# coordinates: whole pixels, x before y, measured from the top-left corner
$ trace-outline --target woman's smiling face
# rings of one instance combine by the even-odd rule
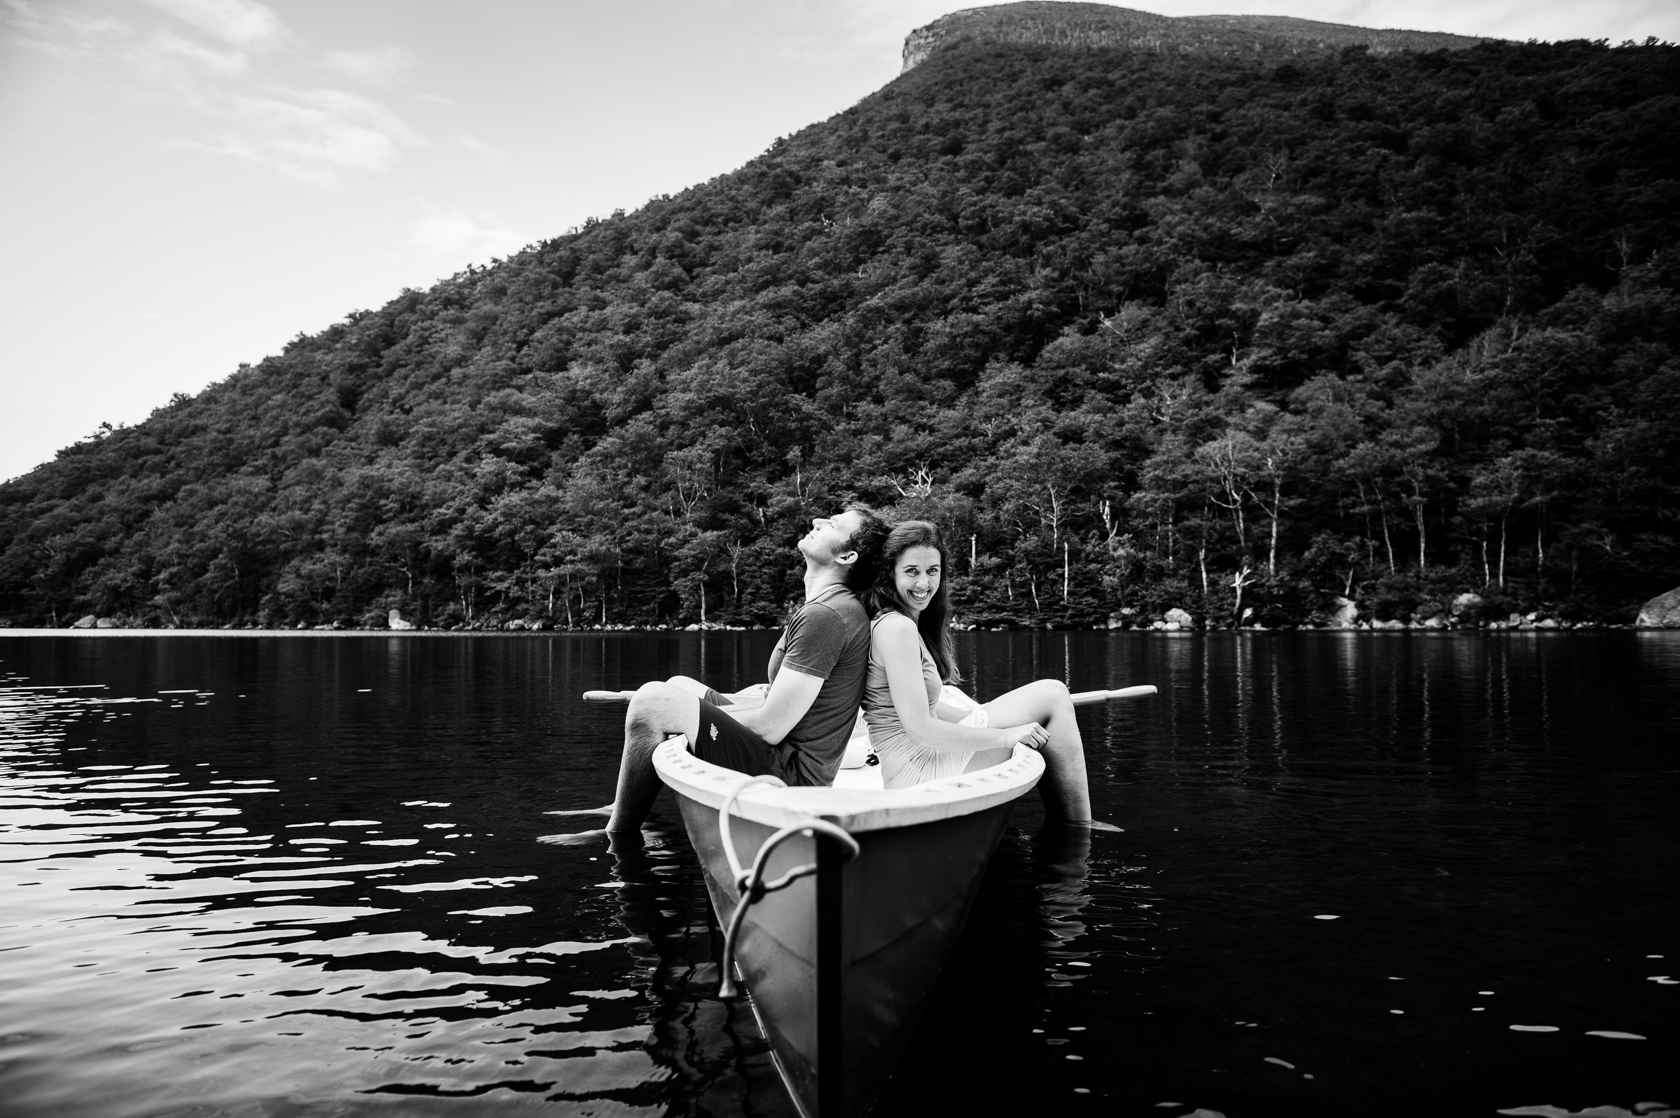
[[[914,615],[918,616],[927,606],[939,588],[942,571],[942,559],[938,549],[927,546],[915,546],[906,549],[896,558],[894,570],[894,584],[900,599]]]

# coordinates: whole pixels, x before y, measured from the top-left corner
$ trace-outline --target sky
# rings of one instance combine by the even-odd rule
[[[0,0],[0,481],[21,475],[105,425],[135,425],[177,393],[191,394],[351,314],[580,225],[735,170],[778,139],[842,111],[899,74],[903,36],[972,0],[244,0]],[[1139,0],[1126,6],[1167,15],[1252,13],[1518,39],[1680,40],[1680,0]]]

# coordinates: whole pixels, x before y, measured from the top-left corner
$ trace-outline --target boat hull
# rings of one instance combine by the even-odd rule
[[[769,857],[764,879],[773,880],[795,866],[816,862],[819,870],[749,906],[736,940],[735,962],[792,1097],[808,1117],[843,1118],[862,1114],[890,1076],[967,917],[990,857],[1002,835],[1014,800],[1037,782],[1043,760],[1024,748],[1008,775],[945,782],[948,802],[936,809],[902,792],[752,788],[738,800],[730,829],[739,863],[749,866],[768,837],[800,816],[767,809],[776,798],[845,828],[859,844],[859,854],[847,862],[839,840],[801,833],[784,841]],[[713,796],[689,793],[656,763],[677,794],[685,827],[704,871],[710,897],[720,923],[727,925],[739,902]],[[683,751],[685,769],[700,765]],[[824,813],[825,792],[837,809]]]
[[[736,948],[735,961],[789,1085],[810,1114],[829,1114],[822,1101],[819,1016],[823,932],[839,928],[841,1115],[860,1114],[888,1078],[967,917],[987,863],[1004,830],[1011,805],[1004,804],[977,813],[910,827],[857,835],[861,853],[849,863],[837,866],[841,878],[838,917],[824,922],[818,900],[820,877],[807,877],[751,906],[743,922]],[[728,921],[739,899],[723,849],[716,811],[683,798],[683,820],[704,869],[709,894],[720,922]],[[799,836],[784,843],[771,857],[767,875],[774,878],[795,865],[819,860],[815,837]],[[739,858],[747,865],[774,829],[748,820],[734,820],[731,827]]]

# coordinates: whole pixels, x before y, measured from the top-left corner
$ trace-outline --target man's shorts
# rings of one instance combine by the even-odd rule
[[[726,711],[706,700],[699,700],[699,739],[690,744],[691,753],[703,760],[750,775],[768,774],[782,777],[782,749],[767,743],[754,732],[734,720]]]

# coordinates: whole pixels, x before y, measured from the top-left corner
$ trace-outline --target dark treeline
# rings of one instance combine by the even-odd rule
[[[1680,55],[1674,47],[1570,43],[1376,55],[1360,49],[1269,58],[956,43],[841,115],[780,142],[740,171],[363,312],[131,427],[105,431],[0,489],[0,615],[14,624],[61,624],[85,612],[162,625],[381,623],[390,607],[430,625],[775,623],[798,586],[791,546],[807,522],[850,495],[947,525],[960,616],[975,624],[1095,625],[1116,614],[1145,623],[1173,605],[1213,622],[1308,623],[1345,595],[1369,618],[1422,617],[1465,590],[1482,595],[1484,617],[1537,610],[1568,620],[1630,621],[1639,601],[1680,581]]]

